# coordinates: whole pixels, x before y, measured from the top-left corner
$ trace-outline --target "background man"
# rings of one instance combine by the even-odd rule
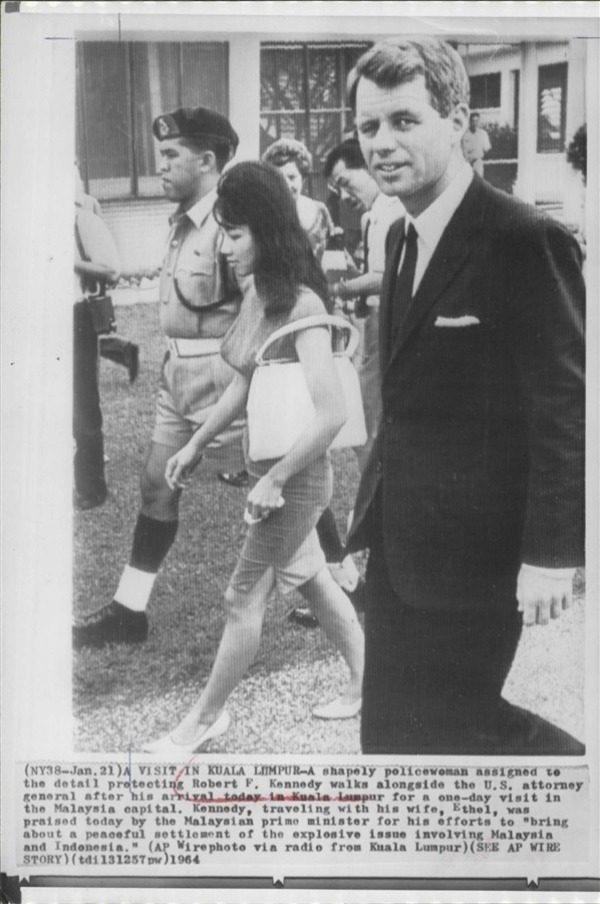
[[[461,59],[448,44],[432,39],[375,45],[358,61],[350,91],[363,156],[382,190],[401,199],[408,215],[390,230],[381,306],[382,430],[361,481],[350,548],[371,547],[367,572],[366,663],[362,719],[362,743],[365,753],[550,754],[583,753],[582,745],[549,723],[506,702],[500,695],[524,624],[545,624],[570,604],[574,569],[584,561],[584,289],[579,248],[563,226],[493,188],[472,173],[462,154],[461,141],[468,122],[468,80]]]
[[[144,642],[149,625],[145,611],[156,575],[177,534],[179,493],[170,490],[164,478],[166,463],[206,418],[231,379],[232,372],[219,355],[220,341],[238,314],[241,295],[231,280],[219,251],[219,228],[212,214],[219,174],[238,146],[238,136],[225,117],[202,107],[196,109],[184,108],[157,117],[152,129],[160,144],[162,186],[167,198],[178,203],[171,225],[160,282],[160,319],[169,346],[163,367],[154,432],[141,479],[142,503],[134,533],[132,552],[112,602],[74,626],[74,644],[100,646],[108,642]],[[244,468],[240,422],[216,440],[210,451],[222,470],[233,473]]]
[[[363,245],[363,273],[355,278],[342,280],[333,287],[333,294],[345,300],[361,297],[354,311],[355,316],[364,317],[358,370],[360,379],[368,437],[366,446],[355,449],[361,472],[368,459],[379,428],[381,413],[381,401],[379,355],[379,299],[385,266],[385,242],[391,224],[402,216],[404,209],[399,199],[380,192],[378,185],[368,171],[357,139],[351,138],[344,141],[330,152],[325,160],[324,173],[331,189],[339,194],[341,199],[364,212],[361,222]]]
[[[363,250],[363,273],[348,279],[342,279],[332,285],[332,294],[343,301],[358,299],[353,308],[354,324],[359,328],[361,340],[355,360],[359,377],[367,431],[367,443],[354,449],[361,472],[367,461],[378,431],[381,415],[379,357],[379,298],[385,262],[385,239],[390,226],[404,211],[398,199],[381,193],[375,181],[368,171],[357,138],[348,138],[331,150],[326,158],[323,172],[330,190],[339,196],[342,201],[363,212],[361,227]],[[342,566],[349,569],[352,576],[356,575],[356,584],[350,595],[356,607],[362,611],[364,607],[364,581],[359,576],[351,556],[342,560]],[[290,614],[290,620],[312,627],[318,624],[309,607],[295,607]]]
[[[491,143],[487,131],[479,126],[480,120],[480,113],[472,112],[469,118],[469,127],[465,133],[462,140],[462,147],[465,158],[471,165],[474,171],[480,176],[484,177],[484,169],[483,158],[491,149]]]

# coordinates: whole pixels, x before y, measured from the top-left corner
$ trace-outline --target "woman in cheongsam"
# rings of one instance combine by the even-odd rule
[[[333,361],[331,332],[326,326],[307,326],[278,341],[277,356],[300,361],[315,408],[315,418],[290,450],[280,459],[246,463],[255,482],[247,497],[246,512],[252,522],[225,595],[227,621],[211,674],[196,704],[168,735],[144,748],[150,752],[177,756],[197,751],[209,740],[226,731],[230,721],[225,706],[228,698],[250,667],[258,649],[267,602],[275,587],[284,595],[296,588],[303,594],[327,636],[344,657],[350,674],[341,696],[313,709],[314,716],[326,719],[352,718],[360,711],[364,639],[354,608],[328,570],[315,528],[322,511],[328,506],[332,490],[332,474],[328,448],[346,420],[344,397]],[[209,417],[184,448],[168,461],[165,477],[173,490],[183,485],[211,439],[245,410],[257,351],[272,332],[290,322],[328,313],[327,283],[301,225],[295,203],[281,174],[272,165],[247,161],[231,168],[220,180],[214,213],[224,232],[222,250],[234,270],[244,293],[240,314],[222,342],[221,355],[235,369],[235,377]]]

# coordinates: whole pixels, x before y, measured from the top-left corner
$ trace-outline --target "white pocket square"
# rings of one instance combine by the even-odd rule
[[[463,327],[480,324],[480,320],[476,317],[471,315],[463,315],[465,316],[453,317],[448,317],[438,316],[435,321],[434,326],[439,327]]]

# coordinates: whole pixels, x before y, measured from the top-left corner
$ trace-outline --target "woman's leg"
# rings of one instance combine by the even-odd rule
[[[316,526],[317,534],[331,574],[335,581],[347,595],[360,594],[361,579],[351,555],[347,555],[338,530],[336,521],[332,510],[329,506],[323,512]],[[317,627],[318,621],[307,607],[296,607],[289,613],[289,619],[307,627]],[[354,603],[359,608],[359,601]]]
[[[353,702],[361,697],[364,662],[364,636],[354,608],[343,590],[338,586],[327,568],[323,568],[318,574],[299,588],[302,594],[306,598],[326,635],[343,656],[350,670],[350,680],[340,700],[345,703]]]
[[[199,699],[171,734],[172,741],[182,744],[191,742],[200,736],[202,730],[213,723],[223,708],[229,696],[242,679],[255,658],[259,645],[263,620],[267,602],[274,585],[274,570],[269,568],[249,593],[244,594],[228,589],[225,596],[227,620],[216,658],[207,683]]]

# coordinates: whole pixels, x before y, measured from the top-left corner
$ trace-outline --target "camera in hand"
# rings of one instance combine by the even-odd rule
[[[112,297],[106,293],[106,283],[98,281],[95,284],[95,291],[86,294],[85,301],[88,307],[90,314],[94,331],[98,335],[110,334],[116,330],[116,323],[115,312]]]
[[[343,229],[336,227],[330,235],[321,261],[321,265],[330,287],[331,287],[348,276],[348,268],[347,257],[344,245],[344,233]]]

